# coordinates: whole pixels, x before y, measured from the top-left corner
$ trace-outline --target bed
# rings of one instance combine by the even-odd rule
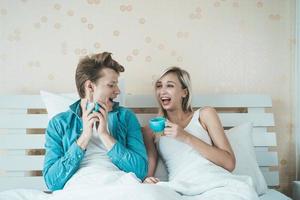
[[[51,105],[47,104],[47,100],[43,101],[40,95],[0,95],[0,191],[19,188],[28,189],[37,189],[43,191],[47,191],[41,172],[43,166],[44,142],[44,130],[47,125],[48,119],[45,102],[48,110]],[[251,95],[197,95],[193,96],[193,106],[196,108],[206,106],[211,106],[216,108],[219,113],[224,128],[230,132],[230,129],[244,123],[251,122],[253,128],[251,132],[255,155],[256,163],[268,187],[260,197],[261,200],[288,200],[290,198],[274,189],[279,187],[278,157],[277,152],[272,148],[277,146],[275,132],[269,132],[269,128],[275,126],[273,114],[264,110],[272,107],[272,101],[270,96],[264,95]],[[157,110],[157,105],[155,99],[150,95],[138,95],[126,94],[120,98],[121,104],[134,110],[142,126],[146,124],[150,118],[154,116]],[[156,176],[163,180],[167,179],[167,175],[161,160],[160,159],[158,168],[156,172]],[[65,97],[69,101],[76,98],[76,94],[63,94],[59,96]],[[52,101],[53,104],[59,104],[59,101]]]

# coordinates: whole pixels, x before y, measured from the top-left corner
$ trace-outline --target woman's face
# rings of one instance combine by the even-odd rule
[[[117,73],[113,70],[109,68],[105,68],[101,70],[102,76],[95,82],[97,83],[92,83],[93,93],[93,101],[97,102],[100,104],[106,102],[106,99],[110,100],[109,101],[109,105],[107,106],[111,107],[113,99],[114,99],[120,94],[120,90],[118,86],[118,82],[119,74]]]
[[[168,73],[156,82],[155,90],[156,92],[156,96],[158,101],[161,105],[163,109],[167,111],[171,111],[175,109],[182,109],[182,98],[186,96],[186,89],[182,89],[182,86],[176,74],[172,73]]]

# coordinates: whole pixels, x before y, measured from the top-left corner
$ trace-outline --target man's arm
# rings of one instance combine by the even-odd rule
[[[148,165],[147,154],[144,143],[140,125],[134,113],[128,110],[126,113],[125,120],[127,123],[127,127],[126,144],[125,146],[116,140],[116,142],[112,148],[108,153],[108,155],[114,164],[122,170],[126,172],[132,172],[136,174],[136,176],[142,180],[146,177],[148,169]]]
[[[78,146],[76,142],[71,145],[67,152],[64,153],[62,140],[63,136],[62,131],[59,126],[57,121],[54,117],[49,123],[46,132],[46,140],[45,147],[46,151],[45,156],[43,172],[44,179],[49,190],[53,191],[56,190],[62,189],[71,176],[76,172],[84,155],[84,151]]]

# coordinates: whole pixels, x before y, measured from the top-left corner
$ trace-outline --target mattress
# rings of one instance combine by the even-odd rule
[[[292,200],[292,199],[281,193],[273,189],[268,189],[266,193],[264,195],[260,196],[260,200]]]

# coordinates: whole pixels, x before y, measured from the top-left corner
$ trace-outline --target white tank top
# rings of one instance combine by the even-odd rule
[[[171,180],[177,176],[184,173],[188,170],[192,170],[191,167],[193,166],[197,166],[197,170],[201,171],[201,168],[207,172],[208,168],[213,170],[213,171],[217,170],[218,171],[220,170],[226,173],[228,173],[226,170],[214,164],[205,158],[197,151],[187,144],[170,137],[162,136],[157,139],[157,148],[162,158],[165,162],[169,175],[169,180]],[[184,130],[205,142],[210,145],[212,145],[212,141],[207,131],[203,127],[199,121],[200,109],[195,111],[191,120],[188,124],[184,129]]]

